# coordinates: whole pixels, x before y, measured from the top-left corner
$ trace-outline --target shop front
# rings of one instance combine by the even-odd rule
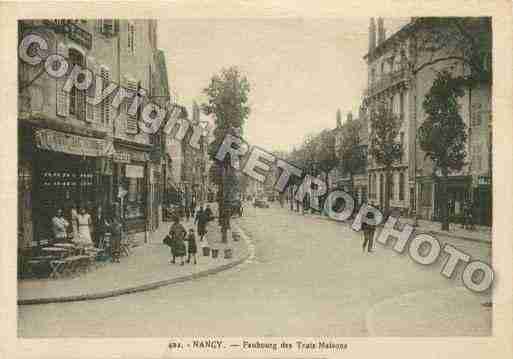
[[[114,157],[114,195],[121,204],[122,212],[122,217],[126,224],[129,233],[137,233],[149,230],[151,215],[148,206],[151,206],[149,195],[149,172],[150,168],[148,151],[140,150],[116,144]]]
[[[112,144],[103,139],[81,136],[49,129],[31,129],[25,130],[20,137],[20,151],[18,176],[21,181],[18,195],[19,227],[18,231],[20,247],[32,247],[52,238],[51,220],[58,209],[63,209],[66,217],[70,220],[72,207],[84,207],[92,216],[100,205],[104,205],[109,181],[108,175],[102,167],[105,158],[109,157],[112,150]]]

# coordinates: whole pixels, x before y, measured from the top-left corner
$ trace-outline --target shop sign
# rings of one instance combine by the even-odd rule
[[[89,156],[93,157],[106,156],[110,155],[112,148],[105,140],[69,134],[48,129],[40,129],[35,132],[35,146],[40,149],[66,153],[74,155]]]
[[[143,166],[131,165],[126,165],[126,171],[125,169],[126,177],[129,178],[144,178],[144,168]]]

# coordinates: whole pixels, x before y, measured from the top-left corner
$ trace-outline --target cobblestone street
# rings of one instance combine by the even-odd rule
[[[248,207],[240,224],[255,246],[255,257],[236,267],[214,275],[154,290],[105,299],[71,303],[19,306],[19,335],[23,337],[171,337],[210,336],[214,333],[220,336],[355,336],[483,336],[491,335],[491,309],[479,305],[490,296],[478,296],[463,288],[458,274],[450,281],[439,274],[441,263],[425,267],[416,264],[406,255],[400,255],[376,242],[374,253],[361,253],[361,233],[353,232],[347,225],[293,212],[272,205],[270,209],[257,209]],[[448,242],[476,258],[490,261],[490,244],[445,237],[437,237],[443,242]]]

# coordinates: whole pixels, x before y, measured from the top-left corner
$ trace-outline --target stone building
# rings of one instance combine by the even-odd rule
[[[364,57],[368,67],[368,85],[364,95],[364,105],[368,110],[380,103],[386,103],[398,117],[401,124],[398,141],[402,143],[403,153],[399,161],[394,164],[391,176],[390,193],[390,208],[406,213],[410,205],[410,198],[414,198],[413,189],[409,190],[409,184],[411,176],[408,170],[409,165],[410,153],[407,149],[410,143],[408,134],[411,128],[411,122],[415,94],[411,91],[407,66],[409,53],[408,41],[392,41],[395,35],[387,39],[383,19],[378,18],[377,23],[371,18],[369,28],[369,51]],[[383,208],[385,201],[386,176],[384,168],[380,166],[369,155],[368,168],[368,190],[369,202],[373,205]],[[370,133],[370,122],[368,124]]]
[[[159,69],[155,63],[157,48],[156,20],[54,20],[19,21],[19,41],[29,34],[39,34],[48,44],[48,53],[61,55],[70,64],[67,75],[59,78],[53,77],[44,69],[43,62],[33,65],[19,59],[19,101],[18,116],[19,138],[19,246],[25,249],[51,237],[50,220],[57,208],[64,208],[67,216],[74,205],[85,206],[92,215],[101,207],[108,209],[114,201],[119,204],[129,232],[147,235],[158,223],[159,186],[161,174],[160,163],[151,159],[158,136],[145,134],[138,127],[139,112],[132,116],[126,112],[137,89],[145,89],[150,99],[156,88],[152,81]],[[93,83],[86,91],[72,87],[70,92],[62,91],[74,64],[88,68],[95,74]],[[127,99],[116,109],[111,105],[119,84],[128,90]],[[91,105],[87,99],[95,97],[95,91],[107,97],[99,106]],[[102,87],[97,87],[99,76],[103,80]],[[109,84],[116,88],[109,94]]]
[[[433,175],[440,175],[434,168],[432,163],[421,150],[415,134],[426,117],[422,104],[439,71],[446,70],[457,76],[468,79],[476,67],[480,69],[479,74],[463,88],[464,96],[459,99],[460,113],[467,127],[466,158],[464,168],[457,173],[453,171],[447,184],[449,200],[449,216],[455,220],[463,214],[463,203],[469,200],[474,202],[474,215],[478,223],[487,225],[491,223],[491,30],[489,18],[413,18],[406,25],[387,39],[383,19],[378,19],[377,24],[371,18],[369,29],[369,51],[364,57],[368,65],[368,87],[364,95],[364,105],[369,108],[379,102],[387,102],[402,121],[399,139],[403,145],[404,151],[402,158],[395,166],[391,194],[391,206],[426,219],[436,220],[440,218],[439,198],[440,194],[440,185]],[[369,191],[371,203],[382,206],[384,198],[384,173],[370,160],[369,165]]]

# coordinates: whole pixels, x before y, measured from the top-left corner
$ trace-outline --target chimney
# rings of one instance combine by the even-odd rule
[[[377,44],[378,46],[385,41],[386,37],[386,32],[384,26],[384,22],[382,18],[378,18],[378,34]]]
[[[348,112],[347,117],[347,122],[351,122],[353,118],[352,112]]]
[[[370,19],[369,30],[369,53],[370,53],[375,49],[376,45],[376,28],[374,18],[372,18]]]
[[[341,113],[339,108],[337,111],[336,117],[337,127],[337,128],[341,128],[342,126],[341,117]]]

